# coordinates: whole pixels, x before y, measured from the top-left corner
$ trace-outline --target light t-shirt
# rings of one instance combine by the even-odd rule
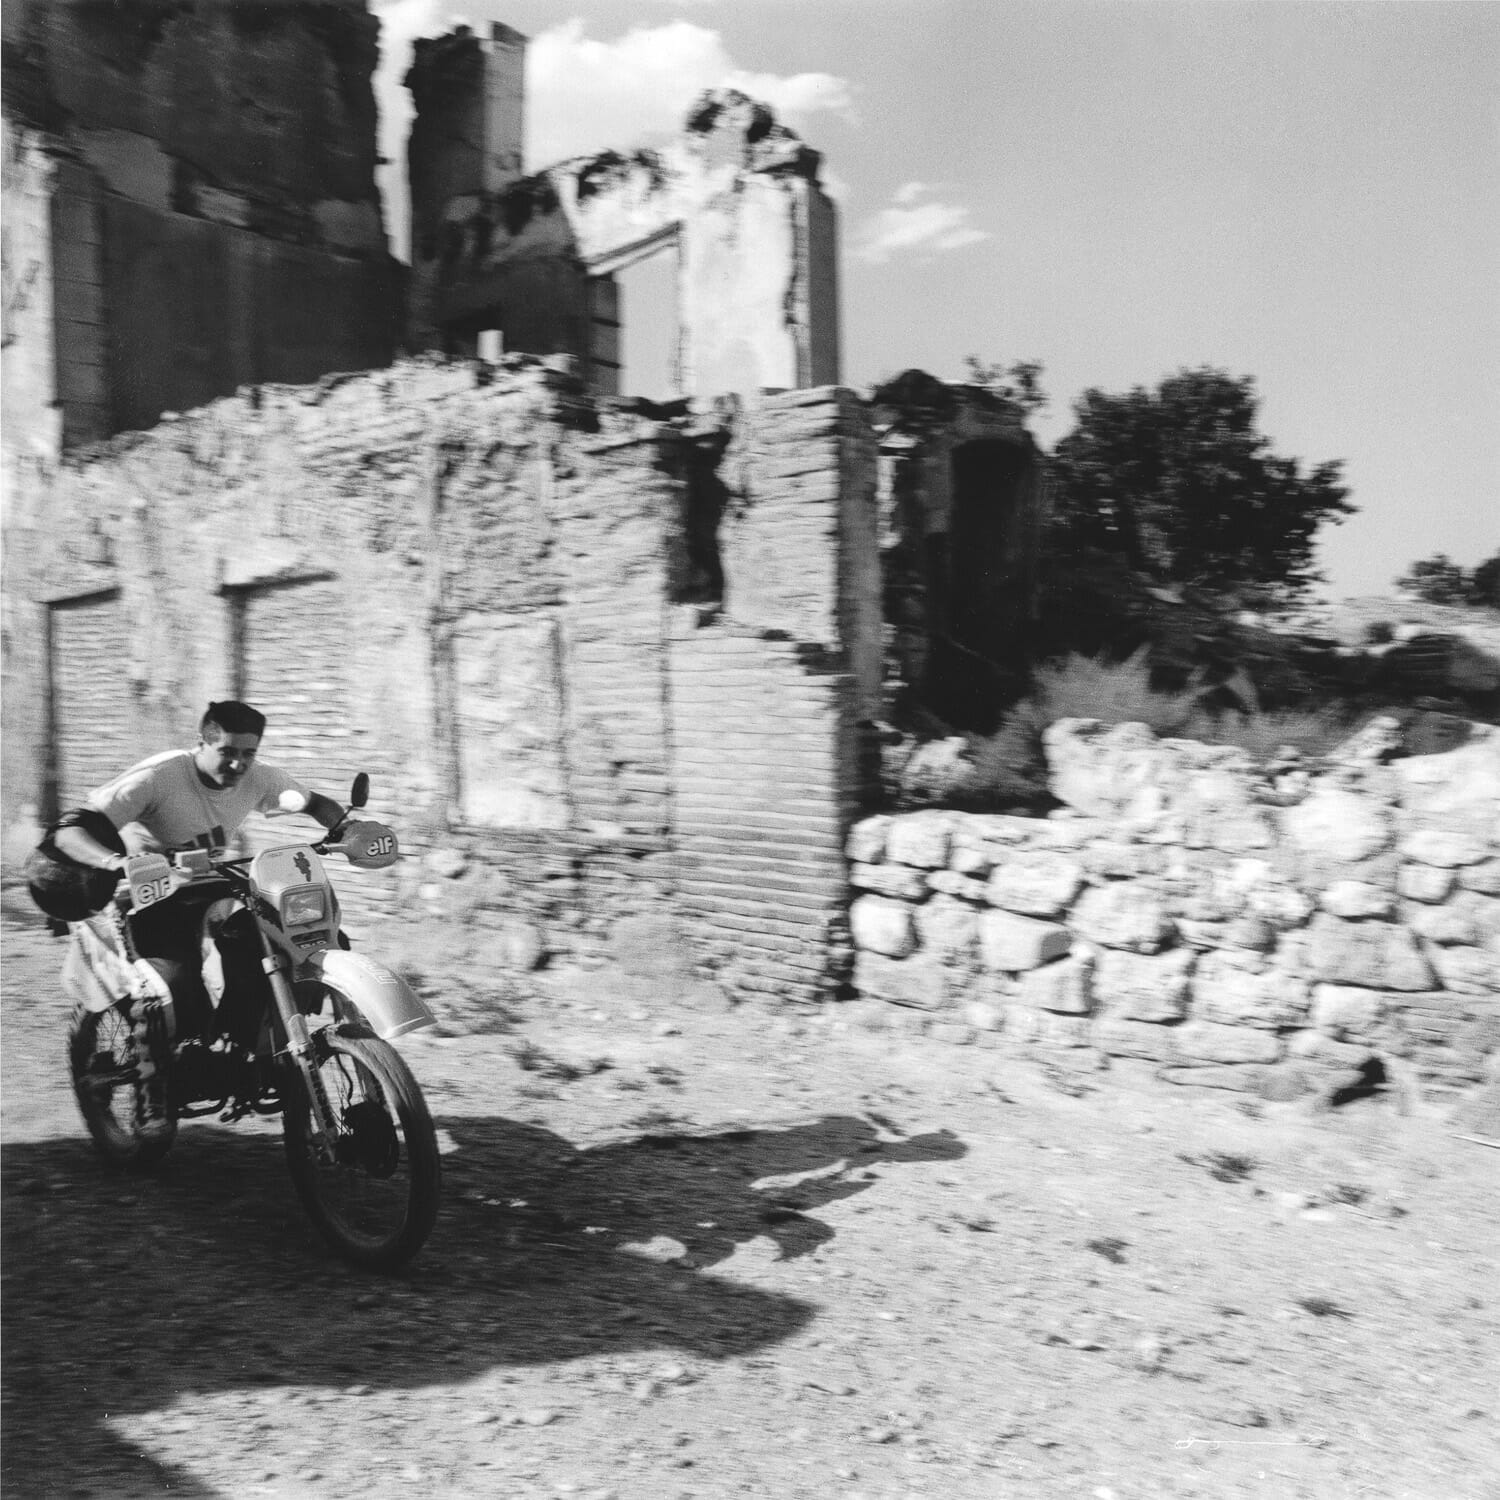
[[[236,786],[220,789],[208,787],[199,779],[191,750],[172,750],[150,757],[88,794],[87,803],[110,818],[132,852],[226,845],[249,812],[276,810],[282,792],[291,790],[307,795],[306,789],[286,771],[256,760]]]

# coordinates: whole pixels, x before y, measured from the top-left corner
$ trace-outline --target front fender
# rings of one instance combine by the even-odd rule
[[[328,949],[311,956],[308,962],[322,983],[337,992],[360,1013],[379,1037],[388,1040],[435,1023],[436,1017],[405,980],[366,955],[341,949]]]

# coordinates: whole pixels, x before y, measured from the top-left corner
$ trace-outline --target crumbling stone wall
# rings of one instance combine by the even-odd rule
[[[666,422],[623,408],[597,408],[569,373],[517,356],[499,366],[420,361],[303,388],[262,387],[64,459],[29,498],[6,556],[8,595],[26,603],[9,644],[6,825],[75,801],[108,773],[167,744],[191,743],[203,702],[234,691],[272,714],[265,752],[335,794],[363,767],[414,857],[391,872],[346,876],[354,912],[368,918],[405,901],[493,939],[524,962],[552,952],[594,952],[618,915],[679,897],[683,927],[730,987],[813,999],[848,972],[842,838],[868,787],[864,729],[880,696],[872,434],[858,400],[828,388]]]
[[[1469,742],[1441,753],[1379,760],[1391,748],[1374,737],[1369,757],[1316,776],[1292,767],[1268,780],[1237,750],[1155,738],[1144,726],[1065,720],[1047,735],[1053,790],[1064,806],[1047,819],[927,811],[860,822],[849,838],[859,1011],[867,1022],[1020,1049],[1093,1068],[1120,1059],[1144,1060],[1164,1079],[1284,1098],[1333,1092],[1374,1076],[1438,1094],[1464,1089],[1500,1072],[1500,731],[1477,725]]]

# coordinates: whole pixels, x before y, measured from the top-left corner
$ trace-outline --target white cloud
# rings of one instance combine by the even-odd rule
[[[402,82],[411,64],[413,42],[417,37],[442,35],[452,27],[444,0],[375,0],[371,7],[380,24],[380,56],[373,82],[378,114],[378,151],[387,164],[377,168],[376,181],[383,200],[387,231],[393,252],[405,259],[409,209],[406,175],[406,145],[413,113],[412,97]]]
[[[931,185],[913,181],[902,185],[892,195],[892,205],[880,210],[865,221],[857,237],[855,254],[868,264],[882,264],[899,254],[915,253],[927,256],[956,250],[990,238],[990,233],[971,225],[969,207],[940,201],[922,201],[936,189]]]
[[[527,160],[535,166],[613,146],[625,146],[677,131],[692,100],[706,89],[728,85],[767,102],[780,113],[794,118],[822,111],[849,113],[853,95],[846,80],[824,72],[783,75],[749,72],[736,66],[717,31],[682,20],[632,29],[613,42],[589,37],[584,21],[575,18],[538,34],[528,50]]]

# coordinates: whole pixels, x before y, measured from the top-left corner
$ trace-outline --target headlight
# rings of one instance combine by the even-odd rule
[[[326,918],[326,908],[325,893],[321,887],[307,887],[285,892],[281,902],[281,914],[283,925],[294,926],[323,922]]]

